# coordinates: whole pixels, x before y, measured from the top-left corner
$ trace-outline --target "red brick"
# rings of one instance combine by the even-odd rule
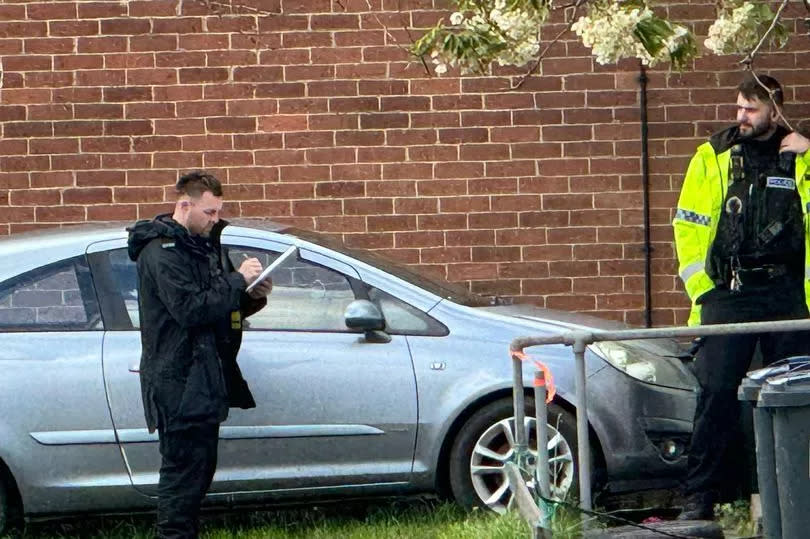
[[[34,189],[21,191],[15,190],[10,192],[9,201],[11,206],[52,206],[61,204],[61,192],[57,189]]]
[[[155,166],[161,168],[203,168],[203,153],[195,152],[161,152],[155,154],[153,161]]]
[[[228,150],[233,149],[233,138],[229,135],[200,135],[196,136],[187,136],[182,138],[182,150],[187,151],[212,150]],[[181,149],[179,147],[175,149]]]
[[[358,148],[358,162],[368,162],[381,163],[400,162],[404,161],[406,156],[406,150],[403,148],[395,148],[378,147],[374,148]]]
[[[393,201],[389,199],[362,198],[360,199],[349,199],[345,200],[343,208],[343,213],[347,215],[372,215],[393,214]]]
[[[209,132],[216,133],[240,133],[256,131],[256,118],[248,117],[212,117],[206,119],[206,127]]]
[[[150,135],[153,131],[153,127],[150,121],[146,120],[130,120],[128,121],[104,121],[103,126],[105,135]],[[92,122],[63,122],[66,123],[87,123],[92,125]]]
[[[305,133],[297,133],[293,132],[284,134],[284,146],[288,148],[300,148],[329,147],[334,146],[334,133],[326,131],[319,132],[310,131]]]
[[[126,74],[125,70],[90,70],[77,73],[77,84],[83,86],[125,86]]]
[[[101,33],[106,36],[115,35],[129,35],[146,34],[151,31],[151,26],[150,21],[145,19],[123,18],[114,18],[101,20]]]
[[[51,122],[11,122],[3,125],[3,138],[9,138],[20,137],[24,138],[37,137],[49,137],[53,135],[54,131],[54,124]]]
[[[26,140],[0,140],[0,155],[12,155],[25,154],[28,148],[28,144]]]
[[[459,148],[454,145],[443,146],[441,145],[431,145],[427,146],[415,146],[408,148],[408,161],[456,161],[459,157]],[[465,147],[461,147],[462,159],[467,160],[472,159],[472,155],[465,156]],[[387,136],[390,142],[390,132]]]
[[[278,113],[283,114],[291,114],[306,113],[313,114],[328,111],[328,100],[315,98],[313,99],[280,99]]]
[[[310,49],[311,62],[314,64],[353,64],[360,63],[362,58],[362,49],[358,47],[333,47],[323,48],[318,47]]]
[[[383,144],[385,140],[385,135],[383,131],[339,131],[335,133],[335,144],[338,146],[378,146]]]
[[[359,93],[362,95],[373,95],[377,96],[384,95],[405,95],[409,93],[409,89],[408,82],[399,80],[386,80],[382,81],[368,80],[359,80]]]
[[[313,81],[306,83],[307,95],[314,97],[319,97],[346,96],[357,95],[357,81]]]
[[[330,79],[334,77],[335,67],[331,65],[295,66],[286,65],[284,68],[284,80],[288,81],[311,80]]]
[[[319,148],[317,149],[307,149],[304,154],[307,162],[319,164],[356,163],[356,150],[352,148]]]
[[[348,180],[352,181],[361,180],[377,180],[381,178],[382,168],[380,165],[361,164],[339,164],[331,166],[331,175],[333,180]]]
[[[281,134],[275,133],[258,133],[256,134],[239,134],[233,135],[233,147],[236,149],[249,149],[280,148],[283,144],[283,138]]]
[[[75,50],[74,40],[69,38],[47,38],[43,39],[35,38],[29,38],[24,41],[25,52],[33,54],[62,54],[73,53]],[[88,68],[103,67],[103,58],[96,57],[97,63]],[[79,67],[86,67],[80,64]]]
[[[81,138],[81,153],[88,153],[93,152],[102,153],[107,153],[126,152],[130,151],[132,140],[128,137],[112,137],[107,136],[99,137]]]
[[[329,108],[330,112],[340,113],[351,112],[366,112],[379,110],[379,102],[377,98],[373,97],[355,97],[351,98],[335,98],[329,99]]]
[[[220,82],[228,80],[228,68],[197,68],[183,68],[179,69],[179,80],[181,84],[207,83]]]
[[[148,101],[150,101],[152,97],[151,87],[139,86],[141,87],[113,88],[103,88],[104,102]]]
[[[226,112],[226,103],[223,101],[193,101],[189,102],[181,102],[177,103],[177,116],[185,118],[192,117],[223,116]]]
[[[330,181],[330,170],[328,166],[321,166],[303,165],[301,166],[281,166],[279,172],[281,181],[290,181],[294,182],[305,181]]]
[[[400,110],[407,111],[425,111],[430,110],[430,98],[417,96],[415,97],[410,96],[406,97],[386,97],[380,97],[380,109],[384,111],[396,111]]]
[[[4,105],[0,105],[0,121],[7,121],[24,120],[26,117],[26,107],[22,106]]]
[[[357,197],[362,197],[366,195],[365,184],[361,182],[318,182],[315,187],[316,196],[320,198],[334,198]]]
[[[250,66],[246,67],[236,67],[233,71],[233,80],[237,82],[247,81],[248,82],[266,82],[270,81],[279,82],[283,80],[284,76],[283,68],[279,66]],[[221,71],[227,74],[227,69]]]
[[[73,138],[65,139],[33,139],[29,141],[29,152],[32,154],[53,154],[76,153],[79,151],[79,143],[77,139]]]
[[[342,204],[340,201],[320,200],[306,200],[302,201],[292,201],[292,214],[298,216],[313,216],[336,215],[342,214]]]
[[[121,17],[127,15],[127,6],[119,2],[80,2],[78,5],[78,19],[109,18]]]
[[[177,172],[174,170],[139,170],[131,169],[126,171],[126,185],[131,186],[164,186],[173,185],[177,178]],[[121,185],[125,182],[117,181],[112,185]]]
[[[106,188],[73,188],[64,190],[62,194],[64,204],[93,204],[108,203],[112,202],[112,193],[110,189]]]
[[[257,84],[255,94],[257,98],[268,97],[279,98],[302,97],[305,95],[306,87],[305,83],[266,83],[268,84]]]
[[[111,205],[93,205],[86,208],[88,221],[133,221],[137,219],[137,205],[109,204]]]
[[[31,173],[31,188],[52,187],[58,187],[73,186],[75,182],[73,173],[68,171],[62,172],[37,172]],[[0,180],[0,185],[2,185],[2,180]]]
[[[67,206],[45,207],[35,207],[35,220],[38,222],[59,223],[85,221],[86,211],[85,206]]]
[[[346,246],[351,248],[374,249],[389,249],[393,247],[393,234],[387,233],[389,234],[346,234],[344,237]]]

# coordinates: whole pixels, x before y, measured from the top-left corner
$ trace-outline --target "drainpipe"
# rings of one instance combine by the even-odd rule
[[[651,282],[651,262],[652,248],[650,240],[649,178],[648,131],[647,102],[647,78],[645,66],[641,63],[638,76],[640,96],[641,158],[642,188],[643,192],[643,222],[644,240],[642,249],[645,255],[644,286],[644,304],[645,326],[648,328],[652,327]]]

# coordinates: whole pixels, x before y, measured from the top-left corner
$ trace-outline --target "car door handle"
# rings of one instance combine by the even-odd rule
[[[130,373],[140,373],[140,371],[139,364],[133,364],[135,365],[130,365],[128,369]]]

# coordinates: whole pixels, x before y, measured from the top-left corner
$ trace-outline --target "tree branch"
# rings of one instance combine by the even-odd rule
[[[759,85],[767,91],[771,101],[777,113],[778,118],[780,118],[791,131],[795,130],[787,119],[783,114],[781,108],[777,103],[774,97],[775,92],[766,86],[759,78],[754,70],[749,68],[752,75]]]
[[[782,0],[782,2],[777,11],[777,12],[772,20],[770,25],[766,32],[765,32],[756,46],[741,62],[744,65],[752,66],[755,56],[763,45],[772,31],[776,26],[781,18],[782,13],[790,0]],[[805,5],[807,5],[807,0],[805,0]]]
[[[544,57],[555,43],[558,42],[563,35],[568,32],[576,21],[577,12],[580,6],[588,0],[575,0],[577,1],[566,7],[573,7],[571,19],[566,27],[555,36],[538,55],[529,69],[524,75],[522,75],[518,83],[510,87],[511,90],[519,89],[526,81],[530,76],[534,74],[539,67]]]

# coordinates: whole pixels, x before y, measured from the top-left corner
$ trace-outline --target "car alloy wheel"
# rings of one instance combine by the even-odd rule
[[[451,455],[450,470],[451,488],[456,499],[466,507],[483,507],[501,513],[506,510],[513,495],[503,465],[515,457],[515,426],[511,399],[501,399],[484,407],[468,419],[456,438]],[[576,488],[576,466],[575,421],[573,415],[554,404],[550,404],[548,412],[549,423],[547,427],[548,437],[549,481],[552,498],[564,499],[573,495]],[[526,465],[522,472],[527,485],[532,492],[537,487],[534,475],[537,456],[536,420],[528,414],[533,414],[534,406],[532,399],[527,399],[527,412],[523,427],[528,435],[529,454]]]
[[[470,472],[474,489],[476,493],[486,506],[497,512],[501,513],[505,511],[512,496],[511,486],[504,470],[504,464],[515,456],[515,423],[512,417],[498,422],[485,431],[474,446],[470,463]],[[548,425],[548,460],[551,498],[563,499],[570,489],[574,479],[573,472],[574,468],[573,455],[569,444],[555,427]],[[537,454],[536,419],[525,417],[524,428],[529,438],[529,455],[528,464],[521,472],[530,490],[534,491],[537,487],[535,476]]]

